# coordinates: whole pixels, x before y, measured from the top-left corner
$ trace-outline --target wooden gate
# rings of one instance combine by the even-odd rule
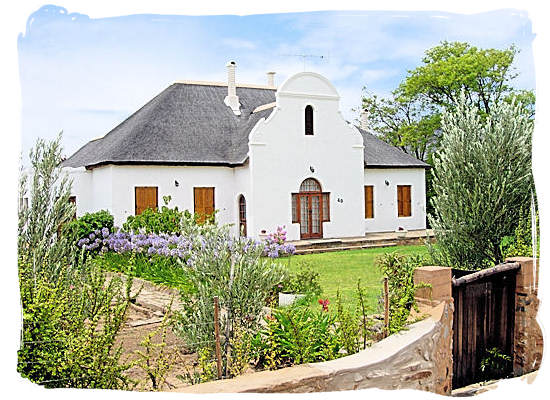
[[[459,388],[482,380],[482,374],[480,370],[480,364],[483,358],[487,356],[486,350],[497,348],[504,354],[512,355],[514,328],[516,274],[520,266],[518,263],[505,263],[492,268],[476,272],[457,270],[453,269],[452,294],[454,301],[453,336],[453,388]],[[511,371],[502,371],[504,377],[509,374]]]

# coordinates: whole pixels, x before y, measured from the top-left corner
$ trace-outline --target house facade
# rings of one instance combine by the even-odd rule
[[[89,142],[64,162],[63,166],[73,179],[73,195],[76,199],[77,215],[107,209],[115,216],[115,225],[121,226],[129,215],[135,215],[150,207],[161,207],[165,196],[171,196],[169,206],[205,214],[217,209],[216,220],[222,224],[232,224],[233,233],[256,237],[275,231],[278,226],[286,226],[288,240],[361,236],[369,232],[424,229],[426,217],[425,180],[426,164],[383,142],[363,127],[357,127],[345,120],[339,110],[339,96],[335,88],[324,76],[311,72],[297,73],[276,89],[270,72],[267,86],[235,84],[235,63],[229,62],[227,83],[187,81],[174,83],[102,138]]]

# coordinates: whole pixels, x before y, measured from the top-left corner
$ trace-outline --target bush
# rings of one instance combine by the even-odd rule
[[[290,272],[287,279],[280,284],[279,291],[288,293],[305,294],[307,299],[310,300],[322,294],[322,289],[319,280],[319,273],[313,269],[312,262],[302,261],[296,272]]]
[[[419,255],[409,256],[405,256],[394,253],[387,253],[377,259],[376,263],[382,274],[388,278],[389,300],[389,334],[395,333],[403,329],[406,324],[411,309],[415,304],[415,290],[421,286],[414,284],[414,270],[424,264],[423,258]]]
[[[93,233],[98,236],[98,232],[105,228],[109,231],[113,231],[114,217],[106,210],[102,210],[94,213],[87,213],[66,225],[66,229],[69,234],[73,236],[76,241],[89,237]]]
[[[531,212],[525,212],[522,208],[521,213],[521,217],[515,231],[513,236],[505,236],[501,241],[501,246],[502,252],[505,258],[517,256],[529,257],[533,257],[532,217]],[[537,232],[537,249],[536,254],[538,258],[540,255],[540,242],[539,223],[538,210],[536,213],[535,228]]]
[[[150,208],[145,210],[140,214],[136,216],[129,216],[123,226],[123,230],[127,232],[138,232],[142,231],[148,233],[179,233],[181,230],[181,223],[184,213],[179,211],[177,207],[171,208],[163,206],[160,211],[155,210]]]
[[[324,311],[315,312],[303,307],[296,307],[292,306],[274,310],[272,315],[265,318],[267,326],[258,333],[253,342],[253,353],[258,359],[258,366],[269,369],[274,369],[304,363],[331,360],[340,356],[339,351],[341,347],[338,338],[334,333],[336,328],[334,315]]]
[[[217,295],[222,311],[220,324],[224,342],[223,353],[225,374],[230,373],[232,367],[228,363],[228,355],[233,352],[232,345],[237,330],[254,332],[258,330],[263,308],[272,288],[283,279],[286,272],[283,266],[262,258],[263,245],[248,238],[241,237],[236,239],[230,237],[228,227],[212,227],[197,239],[201,242],[200,251],[193,252],[187,262],[178,261],[187,274],[195,292],[182,297],[183,306],[176,325],[176,332],[185,339],[191,350],[208,346],[213,348],[214,326],[214,312],[213,299]]]
[[[131,280],[124,282],[118,277],[107,281],[104,273],[89,263],[85,263],[69,235],[59,235],[60,228],[72,219],[76,208],[69,201],[71,183],[59,168],[61,148],[59,136],[55,141],[47,143],[39,139],[31,152],[32,176],[30,191],[31,201],[29,207],[19,209],[18,254],[18,269],[23,322],[17,369],[22,375],[34,382],[50,387],[127,388],[129,383],[123,373],[129,366],[120,362],[121,347],[115,346],[115,338],[121,328],[128,305]],[[20,181],[20,196],[25,193],[27,178],[22,174]]]
[[[528,209],[534,187],[531,166],[531,140],[533,129],[533,121],[523,113],[521,105],[502,103],[494,106],[485,119],[480,116],[477,109],[466,106],[466,99],[462,95],[455,110],[443,113],[441,150],[434,159],[433,184],[435,195],[432,199],[435,214],[429,216],[438,245],[431,250],[437,265],[474,270],[490,267],[502,262],[504,258],[500,244],[502,237],[512,235],[519,221],[521,208]]]
[[[21,301],[23,312],[23,327],[21,347],[18,353],[18,371],[25,377],[36,383],[51,387],[97,388],[121,389],[128,388],[130,383],[123,373],[131,366],[120,362],[121,346],[115,346],[115,339],[122,326],[129,301],[129,291],[131,280],[124,282],[119,277],[107,281],[105,275],[99,270],[87,264],[77,270],[70,266],[64,266],[59,269],[58,279],[53,280],[44,274],[35,274],[33,270],[34,266],[28,260],[20,259],[19,270]]]

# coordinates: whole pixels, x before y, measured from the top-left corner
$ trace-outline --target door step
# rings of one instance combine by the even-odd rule
[[[345,245],[326,247],[297,248],[295,254],[296,255],[314,254],[318,253],[333,252],[351,250],[357,250],[373,248],[392,247],[398,245],[394,242],[384,242],[382,243],[369,244],[351,245]]]

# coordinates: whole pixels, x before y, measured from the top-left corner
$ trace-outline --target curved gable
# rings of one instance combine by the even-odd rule
[[[337,91],[330,81],[321,75],[313,72],[301,72],[290,77],[284,82],[278,90],[277,94],[301,95],[330,97],[338,99],[339,96]]]

